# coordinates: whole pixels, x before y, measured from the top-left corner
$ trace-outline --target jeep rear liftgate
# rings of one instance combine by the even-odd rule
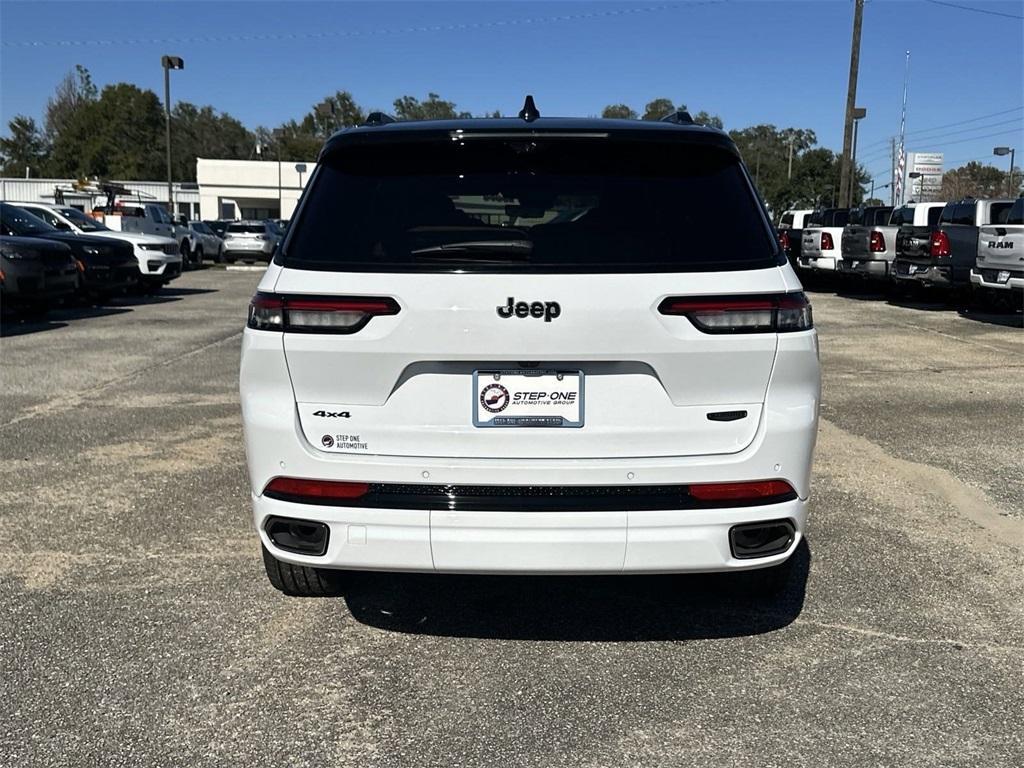
[[[328,149],[276,262],[284,267],[271,294],[257,299],[260,328],[281,330],[301,429],[311,447],[324,452],[448,458],[584,458],[712,455],[738,452],[755,440],[775,357],[778,333],[791,315],[807,311],[781,272],[778,247],[732,144],[712,131],[645,140],[627,132],[538,132],[530,136],[458,131],[427,131],[408,143],[384,131],[354,136],[365,145]]]
[[[394,313],[372,317],[355,333],[284,332],[283,342],[303,433],[311,445],[323,451],[410,456],[498,458],[570,458],[662,456],[733,453],[747,446],[755,436],[778,342],[775,333],[722,334],[700,331],[686,315],[666,315],[658,310],[673,283],[697,290],[721,277],[710,275],[633,277],[626,286],[616,276],[589,276],[587,293],[579,293],[573,276],[518,276],[476,275],[446,276],[424,291],[422,275],[336,275],[317,280],[321,294],[332,287],[369,296],[389,291],[399,309]],[[511,283],[516,296],[537,297],[560,304],[560,315],[547,323],[543,316],[501,317]],[[533,407],[539,417],[560,416],[576,425],[491,428],[479,422],[512,414],[529,416]],[[277,295],[297,294],[310,287],[301,273],[287,272],[278,280]],[[491,394],[493,414],[479,402],[487,381],[497,385]],[[539,391],[549,395],[578,393],[574,405],[539,397]],[[524,397],[539,405],[515,408]],[[531,349],[530,360],[520,359],[522,349]]]

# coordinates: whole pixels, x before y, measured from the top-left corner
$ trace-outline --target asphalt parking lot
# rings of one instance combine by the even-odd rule
[[[258,274],[209,269],[186,274],[162,295],[102,309],[55,312],[46,323],[5,324],[0,452],[0,763],[15,766],[500,766],[1018,766],[1024,763],[1024,417],[1024,338],[1020,315],[960,315],[940,305],[897,306],[867,294],[812,293],[825,373],[809,538],[788,591],[774,602],[758,603],[710,577],[572,578],[360,577],[345,600],[284,598],[267,584],[250,522],[237,391],[240,329]]]

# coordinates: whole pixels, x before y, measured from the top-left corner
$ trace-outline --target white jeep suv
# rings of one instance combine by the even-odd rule
[[[724,132],[693,125],[684,112],[659,121],[540,118],[524,110],[525,119],[396,122],[375,114],[367,125],[341,131],[327,142],[289,230],[253,297],[242,347],[240,388],[254,516],[270,581],[288,594],[338,594],[345,569],[425,572],[583,574],[734,571],[783,566],[798,547],[805,527],[820,391],[817,341],[808,301],[783,253],[735,146]]]

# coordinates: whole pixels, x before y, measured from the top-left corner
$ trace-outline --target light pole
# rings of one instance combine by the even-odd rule
[[[857,178],[856,156],[857,148],[858,125],[860,120],[866,117],[867,112],[866,108],[855,108],[852,110],[853,126],[852,151],[851,160],[851,180],[848,186],[849,192],[849,196],[845,206],[852,209],[853,203],[854,182]]]
[[[283,218],[282,172],[280,144],[284,135],[284,131],[278,127],[271,132],[274,138],[274,143],[278,174],[278,200],[279,204],[278,219]]]
[[[171,119],[169,73],[171,69],[180,70],[184,68],[183,58],[165,55],[161,59],[164,76],[164,82],[165,98],[164,102],[165,110],[166,161],[167,169],[168,201],[168,214],[173,217],[174,213],[173,200],[173,191],[171,153]]]
[[[993,154],[997,156],[1004,156],[1009,154],[1010,158],[1010,166],[1008,180],[1010,195],[1012,197],[1015,190],[1013,183],[1014,168],[1015,148],[1009,147],[997,147],[993,149]]]

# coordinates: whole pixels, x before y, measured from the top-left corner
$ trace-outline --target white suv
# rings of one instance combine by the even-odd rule
[[[289,594],[337,594],[345,569],[479,573],[625,573],[735,571],[784,565],[800,543],[806,520],[820,393],[817,341],[809,306],[730,138],[717,130],[693,125],[681,112],[661,122],[579,119],[503,119],[376,123],[342,131],[328,141],[287,234],[252,299],[241,357],[241,396],[254,515],[271,583]]]

